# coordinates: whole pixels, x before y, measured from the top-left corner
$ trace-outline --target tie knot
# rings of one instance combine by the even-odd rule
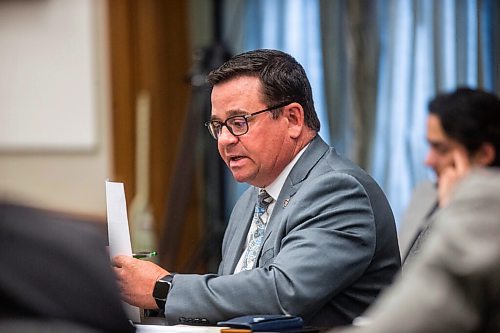
[[[273,199],[264,189],[260,189],[259,191],[258,198],[258,205],[263,208],[266,209],[273,200]]]

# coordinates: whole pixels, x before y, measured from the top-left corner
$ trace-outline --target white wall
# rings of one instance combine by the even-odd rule
[[[99,0],[45,0],[41,1],[0,1],[0,73],[10,73],[0,80],[0,132],[0,198],[20,200],[37,206],[105,217],[104,180],[111,176],[110,111],[109,67],[108,63],[106,2]]]

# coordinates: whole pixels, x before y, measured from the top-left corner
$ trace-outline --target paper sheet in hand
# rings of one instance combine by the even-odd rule
[[[113,257],[117,255],[125,255],[132,256],[131,242],[130,237],[124,188],[124,184],[120,182],[112,182],[106,181],[106,193],[107,215],[109,250],[110,257]],[[132,306],[124,302],[124,307],[130,320],[134,322],[140,322],[140,311],[138,307]]]

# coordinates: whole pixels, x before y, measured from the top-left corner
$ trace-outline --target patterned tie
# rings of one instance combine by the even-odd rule
[[[274,199],[264,190],[260,188],[258,197],[258,201],[255,207],[253,219],[252,224],[255,225],[255,231],[251,234],[245,253],[243,264],[242,271],[252,269],[253,267],[261,245],[266,227],[266,222],[262,220],[262,216],[266,211],[269,205]]]

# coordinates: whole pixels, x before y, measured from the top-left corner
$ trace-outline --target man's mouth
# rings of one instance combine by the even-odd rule
[[[237,155],[239,156],[233,156],[229,157],[228,162],[229,160],[229,165],[230,167],[234,167],[238,166],[239,163],[246,158],[246,157],[242,155]]]

